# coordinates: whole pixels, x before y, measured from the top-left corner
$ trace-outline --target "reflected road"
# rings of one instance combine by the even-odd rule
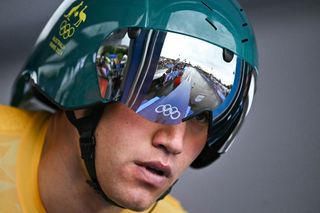
[[[212,109],[219,105],[223,100],[222,99],[217,92],[215,88],[216,87],[215,82],[211,80],[206,76],[199,71],[192,67],[187,67],[182,77],[182,78],[190,83],[191,83],[192,88],[191,93],[190,103],[191,107],[195,110],[197,110],[197,108],[203,106],[201,107],[206,106]]]

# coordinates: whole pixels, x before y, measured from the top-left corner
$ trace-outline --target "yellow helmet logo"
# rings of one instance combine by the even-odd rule
[[[75,6],[66,14],[64,16],[66,19],[60,24],[60,28],[59,35],[64,39],[66,39],[72,37],[75,31],[75,28],[79,27],[81,23],[85,22],[86,20],[87,14],[86,16],[85,10],[87,9],[87,5],[86,4],[83,8],[83,0],[82,2]]]
[[[85,22],[86,18],[86,13],[84,12],[87,8],[87,5],[85,5],[81,10],[81,8],[83,5],[83,1],[77,5],[70,10],[65,16],[64,14],[65,19],[66,17],[68,21],[70,21],[70,17],[72,17],[72,16],[76,18],[78,18],[77,23],[76,21],[73,25],[76,27],[79,27],[82,22]]]
[[[67,13],[63,15],[64,19],[60,24],[59,28],[59,32],[60,38],[62,38],[65,40],[72,37],[79,26],[86,21],[87,17],[87,15],[85,12],[88,6],[84,5],[84,1],[81,1],[80,3],[70,9]],[[49,45],[58,55],[62,55],[65,47],[63,43],[58,37],[54,36],[51,41]]]

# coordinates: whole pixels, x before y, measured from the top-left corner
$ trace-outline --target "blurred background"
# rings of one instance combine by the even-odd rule
[[[255,30],[260,58],[260,67],[257,94],[251,111],[235,142],[228,153],[209,168],[201,170],[188,170],[175,187],[172,193],[178,198],[189,212],[200,213],[320,213],[320,207],[320,124],[320,104],[319,100],[320,84],[319,54],[320,44],[320,0],[239,0],[248,15]],[[49,18],[63,0],[2,0],[0,10],[0,103],[8,104],[13,80],[20,70],[40,32]]]

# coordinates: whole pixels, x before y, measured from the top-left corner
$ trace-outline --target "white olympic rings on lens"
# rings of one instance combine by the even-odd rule
[[[157,113],[161,113],[165,116],[171,116],[169,117],[173,120],[175,120],[179,118],[181,114],[177,107],[173,106],[170,105],[170,104],[167,104],[163,105],[159,105],[159,106],[155,108],[155,112]]]

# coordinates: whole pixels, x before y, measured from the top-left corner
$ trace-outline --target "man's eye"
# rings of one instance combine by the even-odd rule
[[[193,119],[198,122],[200,123],[207,124],[208,124],[209,120],[209,117],[207,112],[205,112],[200,114],[199,114],[194,117]]]

